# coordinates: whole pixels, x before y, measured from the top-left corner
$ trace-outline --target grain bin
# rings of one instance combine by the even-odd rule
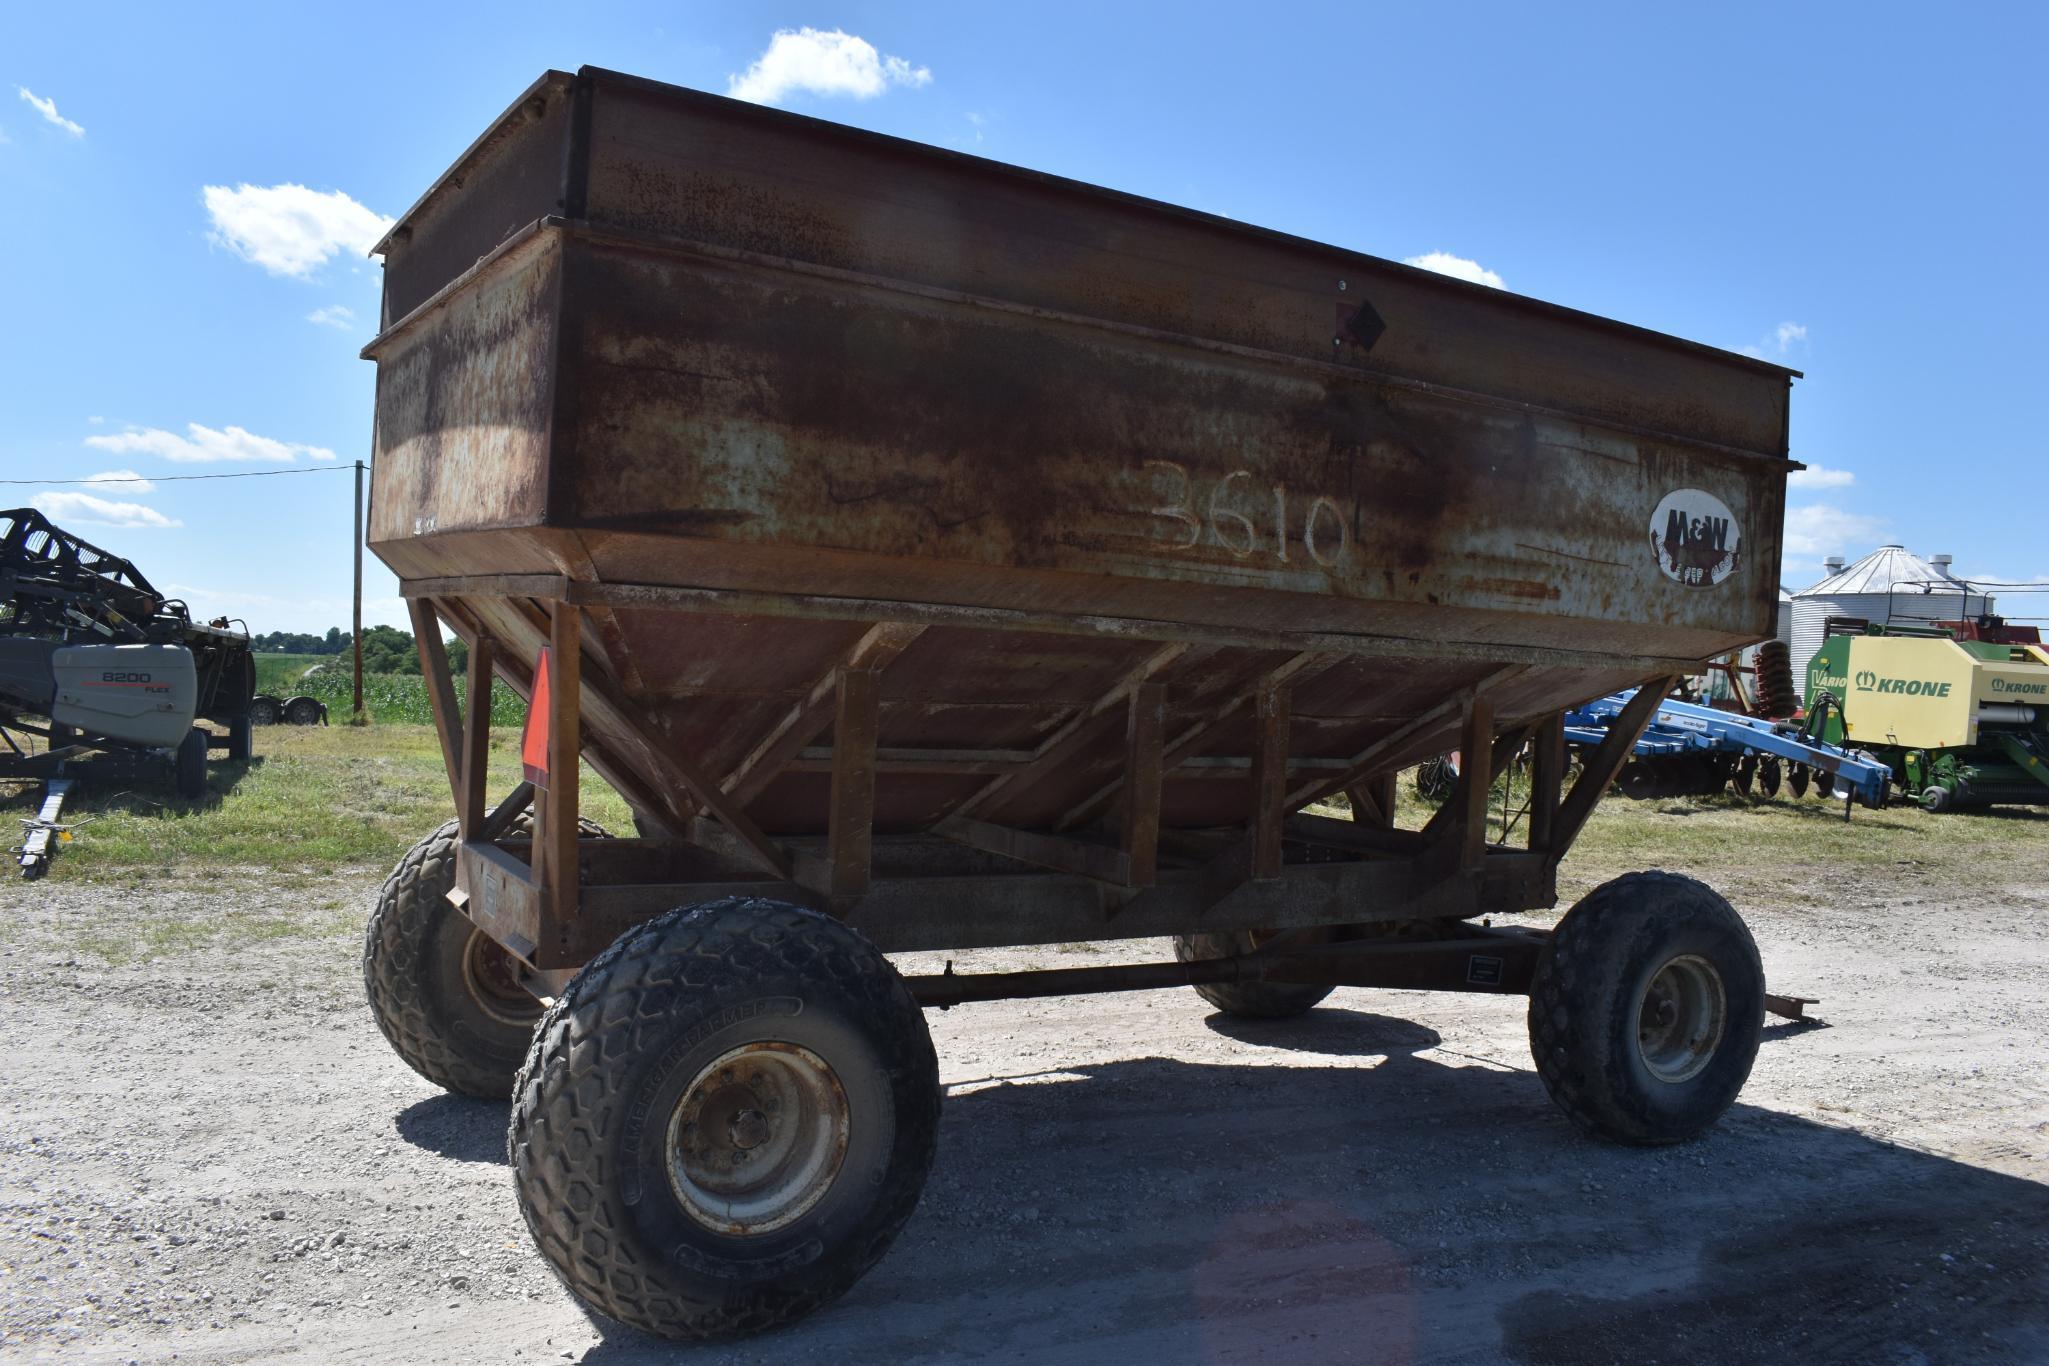
[[[1927,561],[1896,544],[1887,544],[1845,567],[1839,558],[1827,561],[1828,576],[1791,598],[1792,665],[1795,679],[1804,679],[1812,657],[1824,642],[1826,621],[1832,617],[1854,618],[1877,623],[1967,619],[1993,611],[1992,599],[1950,573],[1951,556],[1944,554]]]

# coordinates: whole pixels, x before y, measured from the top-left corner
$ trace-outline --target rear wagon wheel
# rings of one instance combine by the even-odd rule
[[[1329,986],[1263,981],[1198,984],[1193,989],[1216,1009],[1233,1016],[1251,1019],[1282,1019],[1302,1015],[1325,999],[1334,988]],[[1270,936],[1256,930],[1176,936],[1173,945],[1177,961],[1191,963],[1250,953]]]
[[[1618,878],[1591,892],[1562,919],[1540,959],[1531,988],[1529,1026],[1533,1056],[1551,1098],[1585,1133],[1612,1141],[1640,1145],[1672,1143],[1700,1135],[1734,1102],[1749,1073],[1759,1045],[1765,983],[1756,947],[1740,918],[1720,895],[1696,880],[1664,872],[1644,872]]]
[[[936,1060],[922,1013],[889,962],[853,930],[817,912],[766,900],[734,898],[668,913],[627,934],[579,973],[542,1021],[518,1083],[507,1141],[520,1207],[537,1245],[567,1287],[590,1309],[646,1332],[673,1338],[704,1338],[765,1329],[810,1312],[841,1295],[881,1257],[916,1205],[934,1153],[940,1104]]]

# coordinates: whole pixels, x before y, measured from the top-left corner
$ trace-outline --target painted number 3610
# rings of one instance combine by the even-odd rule
[[[1322,569],[1335,569],[1345,562],[1351,549],[1347,521],[1337,502],[1327,495],[1311,495],[1305,505],[1281,483],[1262,483],[1250,470],[1231,471],[1204,489],[1186,466],[1171,460],[1150,460],[1142,466],[1150,486],[1166,495],[1162,502],[1145,510],[1165,523],[1158,543],[1171,550],[1189,550],[1208,540],[1241,561],[1260,556],[1281,564],[1290,564],[1292,551]]]

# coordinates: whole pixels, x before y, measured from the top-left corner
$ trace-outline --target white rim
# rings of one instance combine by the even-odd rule
[[[667,1166],[672,1190],[685,1212],[703,1227],[728,1236],[756,1236],[785,1227],[812,1209],[831,1187],[843,1164],[851,1128],[846,1093],[829,1064],[805,1047],[778,1041],[761,1041],[730,1050],[699,1071],[679,1099],[669,1121],[666,1142]]]
[[[1702,1072],[1717,1051],[1726,1030],[1726,1000],[1720,974],[1705,958],[1684,954],[1665,963],[1648,982],[1638,1010],[1637,1043],[1640,1056],[1652,1077],[1667,1083],[1683,1082]]]

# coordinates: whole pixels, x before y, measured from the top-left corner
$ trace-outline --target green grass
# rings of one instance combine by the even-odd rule
[[[125,881],[266,876],[295,887],[349,870],[385,872],[410,845],[454,814],[436,736],[425,726],[377,725],[367,728],[274,726],[256,731],[257,759],[248,764],[213,763],[206,797],[186,803],[162,787],[138,785],[123,793],[88,788],[63,813],[66,823],[85,822],[54,860],[48,877],[54,881]],[[632,828],[624,802],[586,767],[582,803],[585,814],[617,831]],[[491,754],[491,790],[502,793],[518,780],[516,730],[496,734]],[[5,799],[2,819],[31,812],[34,789],[25,789]]]

